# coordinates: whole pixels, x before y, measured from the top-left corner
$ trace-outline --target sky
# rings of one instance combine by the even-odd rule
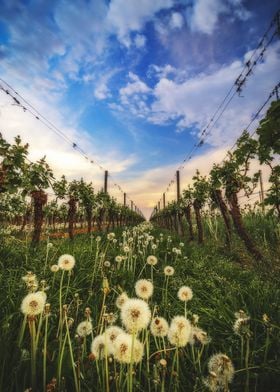
[[[86,152],[87,156],[109,171],[109,192],[121,203],[124,197],[115,183],[122,188],[147,217],[166,189],[175,172],[200,138],[203,130],[257,46],[277,10],[278,1],[248,0],[49,0],[0,0],[0,78],[7,82],[46,118]],[[279,38],[275,37],[249,77],[241,94],[236,94],[199,149],[181,171],[181,188],[190,183],[197,168],[206,176],[213,162],[219,163],[279,80],[280,58]],[[64,173],[69,180],[82,178],[92,182],[97,192],[103,185],[103,171],[78,154],[69,143],[21,108],[0,90],[0,129],[4,137],[11,142],[18,133],[30,146],[30,158],[36,160],[45,155],[57,178]],[[167,202],[175,197],[175,187],[171,185],[166,195]]]

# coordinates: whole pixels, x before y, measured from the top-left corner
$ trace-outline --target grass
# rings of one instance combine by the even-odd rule
[[[46,335],[44,315],[38,339],[38,348],[36,356],[36,375],[37,391],[43,390],[44,345],[47,339],[46,362],[46,375],[47,383],[56,378],[59,358],[61,362],[61,375],[60,390],[105,391],[109,384],[111,390],[127,390],[129,367],[105,360],[95,361],[90,354],[91,339],[98,334],[104,311],[118,315],[116,324],[122,326],[115,304],[118,294],[124,289],[130,297],[135,297],[134,285],[138,278],[151,278],[151,268],[145,264],[147,255],[155,254],[159,261],[153,270],[154,294],[149,304],[153,312],[156,305],[157,315],[167,318],[169,323],[174,316],[184,314],[184,305],[177,297],[177,290],[184,285],[191,287],[194,294],[193,299],[187,303],[187,316],[190,320],[193,314],[199,315],[199,325],[212,338],[208,345],[188,345],[175,351],[166,340],[166,346],[171,350],[159,354],[153,337],[146,331],[140,335],[141,341],[151,342],[144,348],[150,352],[146,352],[141,363],[133,367],[133,391],[168,391],[173,389],[183,391],[207,391],[203,381],[208,372],[207,363],[211,355],[221,352],[230,357],[234,365],[236,373],[230,391],[278,391],[280,387],[280,321],[279,302],[280,294],[278,269],[271,270],[271,265],[278,265],[275,255],[279,238],[272,223],[260,217],[250,216],[246,221],[247,228],[252,228],[252,235],[258,240],[269,259],[266,266],[253,266],[240,243],[235,239],[231,252],[222,248],[221,226],[217,226],[216,240],[211,239],[205,226],[208,240],[203,246],[186,243],[180,248],[181,239],[172,235],[172,242],[168,242],[169,233],[153,229],[151,233],[154,238],[145,245],[141,233],[127,235],[135,238],[130,245],[132,250],[125,266],[118,267],[115,256],[124,253],[120,242],[124,244],[120,230],[116,232],[117,244],[109,242],[104,233],[100,242],[96,241],[97,233],[77,236],[73,243],[67,239],[53,239],[53,247],[49,249],[46,274],[44,268],[47,242],[43,241],[37,249],[30,248],[27,240],[10,236],[2,240],[0,251],[1,272],[0,277],[0,326],[1,330],[0,345],[0,391],[21,391],[31,386],[30,347],[30,333],[25,328],[21,345],[17,344],[24,317],[20,310],[22,298],[28,293],[21,278],[29,271],[35,272],[39,281],[46,280],[47,300],[51,305]],[[59,291],[62,272],[52,273],[48,266],[57,263],[59,255],[73,254],[77,260],[72,275],[65,274],[62,284],[63,303],[70,306],[66,317],[72,320],[62,331],[61,341],[57,334],[59,318]],[[241,340],[233,331],[234,316],[242,308],[251,318],[242,353]],[[85,342],[75,337],[77,324],[84,320],[86,307],[90,308],[94,330],[92,336],[88,336]],[[164,276],[163,269],[167,264],[175,267],[175,274],[169,278],[167,301],[163,301]],[[182,255],[177,255],[172,251],[173,247],[182,249]],[[74,381],[74,374],[80,375],[77,388]],[[160,362],[163,356],[168,365],[164,368]],[[104,277],[108,278],[109,290],[105,293],[104,288],[107,284]],[[110,267],[104,267],[104,260],[110,261]],[[158,244],[157,249],[152,250],[152,243]],[[270,321],[262,317],[265,313]]]

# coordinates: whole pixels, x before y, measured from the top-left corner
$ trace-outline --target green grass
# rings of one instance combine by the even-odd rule
[[[156,304],[158,314],[170,321],[174,315],[184,315],[184,305],[177,297],[177,291],[183,285],[191,286],[194,294],[193,299],[187,304],[188,318],[193,314],[199,315],[199,326],[205,330],[211,338],[211,342],[205,346],[201,359],[201,372],[193,362],[190,346],[179,350],[179,391],[204,391],[203,377],[207,376],[207,363],[212,354],[221,352],[226,354],[232,359],[236,372],[230,391],[241,391],[245,389],[246,373],[240,350],[240,337],[233,333],[234,313],[242,308],[250,317],[249,387],[249,391],[278,391],[280,387],[280,314],[279,303],[280,293],[278,268],[272,271],[271,266],[274,262],[272,249],[276,249],[274,226],[269,221],[265,224],[257,216],[255,222],[251,216],[246,222],[248,227],[254,227],[253,236],[261,241],[261,245],[269,258],[268,266],[252,267],[252,263],[246,263],[250,259],[237,239],[231,252],[223,248],[219,226],[217,240],[208,239],[203,246],[185,243],[181,256],[175,256],[171,249],[182,241],[175,236],[171,237],[173,241],[169,246],[166,241],[168,233],[164,232],[164,238],[155,253],[159,260],[153,273],[155,290],[150,305],[152,310]],[[47,300],[51,305],[48,337],[47,380],[56,377],[58,344],[56,333],[59,316],[58,294],[61,271],[54,275],[48,268],[45,276],[43,272],[46,254],[46,244],[44,240],[37,249],[30,248],[27,241],[10,238],[2,240],[0,251],[1,272],[0,277],[0,326],[1,330],[0,351],[0,391],[22,391],[30,386],[30,337],[26,329],[21,347],[17,343],[23,316],[20,311],[20,304],[27,291],[21,278],[29,270],[35,273],[39,280],[45,279],[50,287],[47,293]],[[76,259],[76,265],[70,279],[68,294],[63,302],[71,305],[68,316],[74,319],[70,332],[76,360],[79,344],[75,334],[77,324],[84,319],[84,311],[87,306],[91,309],[94,328],[98,324],[103,298],[102,283],[105,275],[109,281],[110,291],[106,298],[106,311],[116,313],[115,301],[121,288],[127,292],[129,296],[135,296],[134,285],[141,271],[141,278],[150,278],[150,268],[145,267],[145,257],[136,252],[136,271],[118,270],[114,258],[120,251],[116,246],[106,245],[106,235],[102,237],[101,246],[103,250],[107,248],[105,259],[111,262],[111,268],[102,268],[95,274],[92,287],[90,287],[94,265],[101,260],[96,255],[96,241],[92,241],[89,235],[78,236],[73,243],[66,239],[53,240],[54,247],[49,251],[48,265],[56,263],[59,256],[65,253],[73,254]],[[162,370],[159,364],[160,356],[156,355],[151,358],[149,365],[149,374],[145,356],[142,366],[137,365],[134,389],[138,391],[161,391]],[[86,354],[81,360],[83,378],[81,382],[81,391],[105,390],[104,382],[98,383],[96,363],[88,358],[91,340],[88,336]],[[69,348],[66,344],[62,370],[66,384],[60,388],[69,391],[74,390],[74,385]],[[169,278],[168,303],[162,303],[162,293],[164,282],[163,267],[171,264],[175,269],[175,275]],[[165,357],[167,361],[166,391],[176,389],[175,377],[171,377],[170,371],[174,354],[172,350]],[[39,340],[37,371],[38,390],[42,390],[42,355],[43,333]],[[265,357],[267,330],[262,318],[265,313],[271,320],[266,362]],[[157,350],[151,337],[150,354]],[[156,239],[162,231],[154,230],[152,234]],[[111,383],[111,390],[115,390],[114,379]],[[64,280],[64,293],[65,295],[67,279]],[[147,255],[153,253],[149,245]],[[114,375],[112,364],[109,371]],[[121,326],[120,317],[116,323]],[[119,230],[117,237],[122,236]]]

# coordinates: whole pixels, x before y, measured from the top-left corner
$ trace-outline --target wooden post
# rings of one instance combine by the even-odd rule
[[[158,209],[160,212],[160,200],[158,203]]]
[[[126,206],[126,193],[124,193],[124,206]]]
[[[262,172],[263,171],[259,170],[260,187],[260,199],[262,204],[264,201],[264,192],[263,185]],[[262,205],[262,210],[264,213],[264,205]]]
[[[179,202],[180,198],[180,173],[178,169],[176,172],[177,191],[177,202]]]
[[[104,185],[104,192],[107,193],[108,191],[108,172],[109,171],[105,170]]]
[[[131,210],[133,210],[133,201],[131,199]]]
[[[163,208],[167,207],[166,206],[165,192],[164,194],[163,192]]]

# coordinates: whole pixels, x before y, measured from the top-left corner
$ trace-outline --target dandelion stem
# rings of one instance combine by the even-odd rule
[[[47,343],[48,327],[48,323],[49,313],[46,313],[45,324],[44,344],[43,355],[43,391],[44,391],[46,387],[47,373],[46,361],[47,355]]]

